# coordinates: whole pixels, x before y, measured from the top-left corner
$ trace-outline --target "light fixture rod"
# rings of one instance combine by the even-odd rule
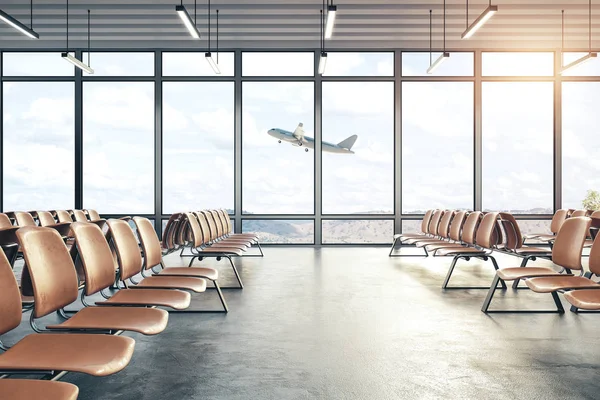
[[[216,12],[217,17],[216,26],[216,39],[217,61],[217,65],[219,62],[219,9],[217,9]]]
[[[430,68],[432,65],[432,22],[432,11],[430,8],[429,13],[429,36],[430,58]]]
[[[210,46],[211,44],[211,29],[210,18],[211,2],[212,1],[208,0],[208,11],[207,15],[208,29],[208,51],[210,54],[211,50]]]
[[[88,66],[91,66],[91,50],[90,52],[91,46],[91,32],[90,15],[90,11],[88,8]]]
[[[567,65],[562,67],[560,73],[563,74],[568,71],[589,61],[598,57],[598,55],[596,52],[592,52],[592,2],[593,1],[589,0],[589,50],[587,54],[572,62]],[[563,30],[562,37],[563,35],[562,44],[563,48],[561,52],[563,60],[561,64],[564,64],[564,10],[563,11]]]
[[[443,3],[443,14],[444,12],[443,21],[443,51],[445,54],[446,50],[446,0],[444,0]]]

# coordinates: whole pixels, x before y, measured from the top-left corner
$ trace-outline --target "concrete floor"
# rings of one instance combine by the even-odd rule
[[[111,377],[95,378],[79,374],[69,374],[63,379],[80,386],[80,399],[435,399],[600,399],[600,315],[578,315],[568,312],[564,315],[484,315],[480,309],[486,290],[443,291],[440,287],[451,259],[388,258],[386,248],[304,248],[265,248],[266,257],[237,260],[246,289],[224,291],[230,307],[230,314],[171,314],[167,331],[149,338],[135,333],[136,349],[132,362],[124,371]],[[499,295],[492,306],[549,308],[554,305],[550,296],[509,290],[505,296]],[[493,275],[490,263],[462,261],[452,284],[490,284]],[[216,292],[193,295],[195,308],[219,307]],[[223,262],[209,261],[204,265],[218,265],[224,285],[231,282],[231,271]],[[500,267],[518,266],[520,260],[499,255]],[[20,330],[6,337],[6,343],[23,335],[28,327],[24,321]],[[179,265],[180,258],[169,255],[167,265]]]

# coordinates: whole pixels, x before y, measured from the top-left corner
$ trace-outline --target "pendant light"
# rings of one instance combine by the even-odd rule
[[[432,63],[432,10],[430,10],[430,65],[427,71],[428,74],[433,74],[436,69],[448,58],[450,57],[450,53],[446,51],[446,0],[444,0],[443,5],[443,10],[444,14],[443,21],[443,51],[441,55],[437,58],[435,62]]]
[[[469,22],[468,11],[469,11],[468,0],[466,0],[466,22],[467,28],[462,35],[462,39],[467,39],[473,36],[489,19],[493,17],[496,12],[498,12],[498,5],[491,5],[491,0],[489,0],[489,4],[485,11],[469,26]]]
[[[89,74],[93,74],[94,70],[88,65],[87,65],[72,55],[69,51],[69,33],[68,35],[69,22],[68,15],[69,17],[68,6],[69,3],[68,0],[66,2],[66,51],[61,54],[61,57],[75,66],[80,69]],[[89,62],[89,55],[90,33],[90,12],[88,9],[88,64]]]
[[[0,9],[0,19],[30,38],[33,39],[39,39],[39,34],[33,30],[33,0],[30,0],[30,27],[28,27],[19,21],[15,18]]]
[[[187,10],[183,4],[183,0],[181,0],[181,4],[176,6],[176,11],[177,13],[188,30],[191,36],[196,39],[200,39],[201,37],[200,33],[197,28],[196,23],[196,0],[194,2],[194,20],[192,21],[191,17]]]
[[[319,62],[318,69],[318,74],[323,75],[325,71],[327,62],[327,54],[325,50],[325,45],[324,26],[325,22],[323,13],[323,9],[320,9],[320,41],[321,49]]]
[[[561,55],[563,59],[562,66],[560,73],[562,74],[574,68],[583,64],[592,59],[597,58],[598,54],[596,52],[592,52],[592,2],[593,1],[589,0],[589,46],[588,53],[582,57],[564,66],[564,30],[565,32],[564,23],[564,10],[562,10],[562,42]]]
[[[328,0],[327,11],[327,18],[325,30],[325,38],[327,39],[331,39],[333,32],[334,27],[337,13],[337,8],[338,7],[333,4],[333,0],[331,0],[331,4],[329,4],[329,0]]]
[[[221,74],[218,64],[218,20],[219,10],[215,11],[217,12],[217,62],[213,59],[210,46],[211,40],[211,26],[210,22],[211,18],[210,13],[210,0],[208,2],[208,52],[205,53],[205,58],[215,73],[216,74]]]

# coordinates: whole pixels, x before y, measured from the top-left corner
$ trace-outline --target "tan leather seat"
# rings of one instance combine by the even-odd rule
[[[86,210],[89,217],[90,221],[97,221],[102,219],[98,212],[96,210],[92,209],[88,209]]]
[[[0,355],[0,370],[8,373],[26,370],[33,371],[60,371],[79,372],[99,376],[106,376],[120,371],[128,364],[133,353],[135,342],[132,338],[118,336],[87,334],[49,334],[33,334],[25,337],[9,349]],[[0,319],[0,335],[11,331],[20,325],[22,316],[21,299],[18,286],[16,280],[4,253],[0,251]],[[37,306],[44,308],[48,308],[48,303],[44,299]],[[26,229],[47,229],[45,228],[22,228]]]
[[[515,253],[523,255],[532,254],[545,254],[551,256],[552,252],[552,251],[547,248],[540,248],[527,246],[523,246],[523,247],[516,249],[515,248]]]
[[[431,219],[428,226],[426,234],[410,238],[403,238],[401,243],[408,244],[414,244],[419,241],[428,239],[437,238],[438,228],[443,217],[446,211],[443,210],[435,210],[432,215]]]
[[[566,292],[564,295],[565,299],[577,309],[590,310],[600,310],[600,290],[591,289],[577,290]]]
[[[582,270],[581,257],[583,249],[583,245],[591,224],[591,219],[587,217],[573,217],[568,219],[562,224],[553,247],[552,256],[552,262],[556,265],[562,267],[565,272],[569,273],[574,270]],[[576,277],[561,275],[551,268],[537,267],[522,267],[518,268],[511,268],[498,270],[482,307],[482,312],[489,312],[489,307],[499,280],[506,281],[512,280],[516,282],[521,279],[528,279],[526,283],[531,288],[535,287],[540,289],[540,293],[551,293],[556,306],[556,312],[563,313],[564,310],[556,292],[556,290],[548,290],[550,286],[548,279],[556,279],[557,287],[563,287],[566,281],[570,280],[576,284],[581,284],[580,279],[571,279]],[[538,280],[539,284],[532,287],[529,278],[532,281]]]
[[[179,276],[200,277],[208,279],[212,281],[216,281],[218,279],[219,275],[217,270],[211,268],[197,267],[167,267],[161,270],[158,274],[160,276]]]
[[[133,353],[135,343],[133,339],[121,336],[82,334],[32,334],[24,338],[0,356],[0,370],[5,371],[35,370],[48,371],[61,371],[78,372],[96,376],[106,376],[121,371],[129,362]]]
[[[111,285],[115,279],[115,261],[104,234],[95,223],[73,223],[73,231],[77,241],[77,247],[84,271],[86,281],[84,290],[86,295],[91,295]],[[134,305],[139,306],[163,306],[181,310],[187,308],[190,304],[191,298],[189,293],[177,290],[137,290],[121,289],[106,301],[96,303],[97,305],[112,306]]]
[[[16,225],[20,227],[33,226],[37,226],[37,225],[34,219],[30,213],[24,212],[15,212]]]
[[[74,217],[76,222],[89,222],[89,221],[84,211],[82,210],[73,210],[73,217]]]
[[[119,261],[119,265],[121,269],[121,279],[124,281],[133,277],[142,271],[143,263],[138,243],[136,238],[128,223],[122,220],[110,219],[107,222]],[[206,282],[204,279],[192,277],[163,277],[153,276],[144,279],[139,283],[135,285],[129,285],[129,288],[137,288],[141,289],[150,288],[166,288],[191,290],[197,292],[204,292],[206,289]]]
[[[78,296],[78,280],[76,270],[71,257],[60,235],[54,229],[43,227],[25,227],[16,232],[22,247],[33,287],[34,303],[32,322],[36,318],[40,318],[59,310],[77,300]],[[149,335],[159,333],[166,328],[168,315],[164,310],[133,308],[114,308],[88,307],[78,312],[69,319],[57,325],[48,326],[47,329],[73,330],[98,330],[117,331],[122,330],[133,331]],[[102,273],[98,274],[86,267],[86,286],[97,284],[97,280],[102,279]],[[95,293],[115,282],[113,275],[90,292]],[[94,228],[100,230],[95,225],[89,224]],[[109,273],[114,274],[112,269]]]
[[[227,237],[239,237],[253,239],[253,243],[257,244],[259,240],[259,235],[252,233],[234,233],[233,227],[229,215],[226,210],[222,209],[217,211],[224,226]]]
[[[37,213],[38,215],[38,219],[40,223],[40,226],[49,226],[57,224],[56,220],[54,218],[50,212],[46,211],[39,211]]]
[[[12,222],[11,222],[9,217],[6,214],[0,213],[0,229],[3,229],[12,227]]]
[[[211,211],[205,210],[192,213],[199,219],[203,217],[205,226],[208,226],[208,233],[211,239],[211,244],[227,245],[242,250],[246,250],[252,246],[252,240],[242,237],[225,237],[220,221],[218,225]]]
[[[144,257],[144,268],[152,272],[151,268],[157,267],[161,267],[161,271],[157,274],[160,276],[182,276],[206,278],[212,281],[216,281],[219,275],[217,270],[212,268],[194,267],[195,268],[185,267],[168,267],[164,265],[161,250],[160,242],[151,223],[147,218],[139,217],[134,217],[133,219],[136,226],[139,239],[142,246]]]
[[[56,212],[57,218],[60,223],[71,222],[73,222],[73,220],[69,212],[65,210],[56,210]]]
[[[526,281],[528,287],[535,292],[544,293],[566,290],[591,289],[600,289],[600,284],[590,278],[600,275],[600,236],[597,236],[589,256],[589,272],[582,276],[568,276],[550,277],[546,279],[537,278]],[[582,270],[581,264],[574,264],[571,269],[578,270]],[[569,220],[576,219],[590,220],[585,217],[573,217]],[[591,223],[592,221],[588,221],[588,230]]]
[[[205,253],[208,255],[212,254],[216,256],[223,255],[234,255],[238,256],[242,255],[242,251],[238,248],[233,247],[226,245],[217,244],[206,247],[210,241],[209,229],[204,220],[205,219],[199,219],[192,213],[185,213],[192,235],[193,242],[192,246],[197,253]]]
[[[524,235],[525,239],[535,239],[543,241],[551,241],[555,239],[557,234],[565,220],[567,219],[568,215],[568,210],[564,209],[561,209],[556,211],[551,221],[550,230],[553,234],[540,233],[536,233]]]
[[[165,289],[169,288],[190,290],[199,293],[205,292],[207,286],[205,280],[201,279],[192,279],[188,276],[152,276],[143,279],[139,284],[129,286],[132,289],[157,288]]]
[[[600,289],[600,285],[587,278],[579,276],[558,276],[554,277],[541,277],[529,279],[526,282],[527,286],[532,290],[539,293],[549,293],[554,291],[572,289],[592,289],[596,288]]]
[[[189,307],[191,300],[191,294],[179,290],[161,289],[151,289],[139,290],[121,289],[105,301],[95,303],[100,306],[147,305],[170,307],[176,310],[183,310]]]
[[[470,247],[460,247],[445,247],[440,249],[436,251],[435,256],[446,256],[460,254],[484,254],[488,253],[484,250]]]
[[[560,273],[550,268],[544,267],[518,267],[514,268],[503,268],[498,271],[497,274],[502,280],[507,281],[512,281],[518,279],[529,278],[552,275],[560,275]]]
[[[0,382],[0,399],[7,400],[32,400],[36,399],[51,400],[76,400],[80,390],[73,384],[63,382],[23,379],[2,379]]]
[[[123,330],[137,332],[146,335],[154,335],[164,331],[168,322],[168,313],[163,310],[148,308],[141,308],[137,307],[133,308],[123,307],[118,308],[100,307],[86,307],[61,324],[47,326],[48,329],[86,329],[90,330],[111,328],[115,330]]]

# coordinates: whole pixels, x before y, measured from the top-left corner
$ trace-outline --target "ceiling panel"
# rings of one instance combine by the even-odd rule
[[[85,48],[87,41],[87,8],[92,11],[92,47],[96,49],[205,49],[207,45],[207,3],[203,2],[197,6],[197,24],[202,36],[202,40],[192,40],[175,12],[176,1],[154,0],[111,0],[77,1],[71,0],[69,7],[69,40],[71,49]],[[455,49],[555,49],[560,47],[561,9],[565,10],[566,22],[566,44],[569,49],[586,49],[588,41],[588,0],[554,1],[530,1],[508,0],[494,1],[499,7],[499,12],[471,40],[459,40],[466,25],[466,4],[464,0],[447,0],[447,48]],[[338,17],[333,39],[327,41],[327,49],[403,49],[424,50],[429,48],[429,9],[433,10],[433,29],[434,47],[439,48],[442,43],[442,1],[386,0],[337,0]],[[319,12],[323,1],[307,0],[303,1],[267,0],[256,1],[230,0],[212,0],[212,7],[220,9],[220,46],[225,49],[313,49],[319,47]],[[33,27],[40,35],[40,40],[30,40],[0,21],[0,49],[43,49],[64,50],[66,43],[66,1],[48,0],[33,0]],[[30,6],[27,0],[2,0],[0,8],[25,24],[30,25]],[[469,5],[469,21],[473,21],[489,3],[484,0],[470,0]],[[600,3],[593,8],[593,32],[599,32],[594,41],[594,47],[600,47]],[[188,0],[183,3],[193,15],[194,4]],[[212,20],[213,28],[216,21],[214,14]]]

